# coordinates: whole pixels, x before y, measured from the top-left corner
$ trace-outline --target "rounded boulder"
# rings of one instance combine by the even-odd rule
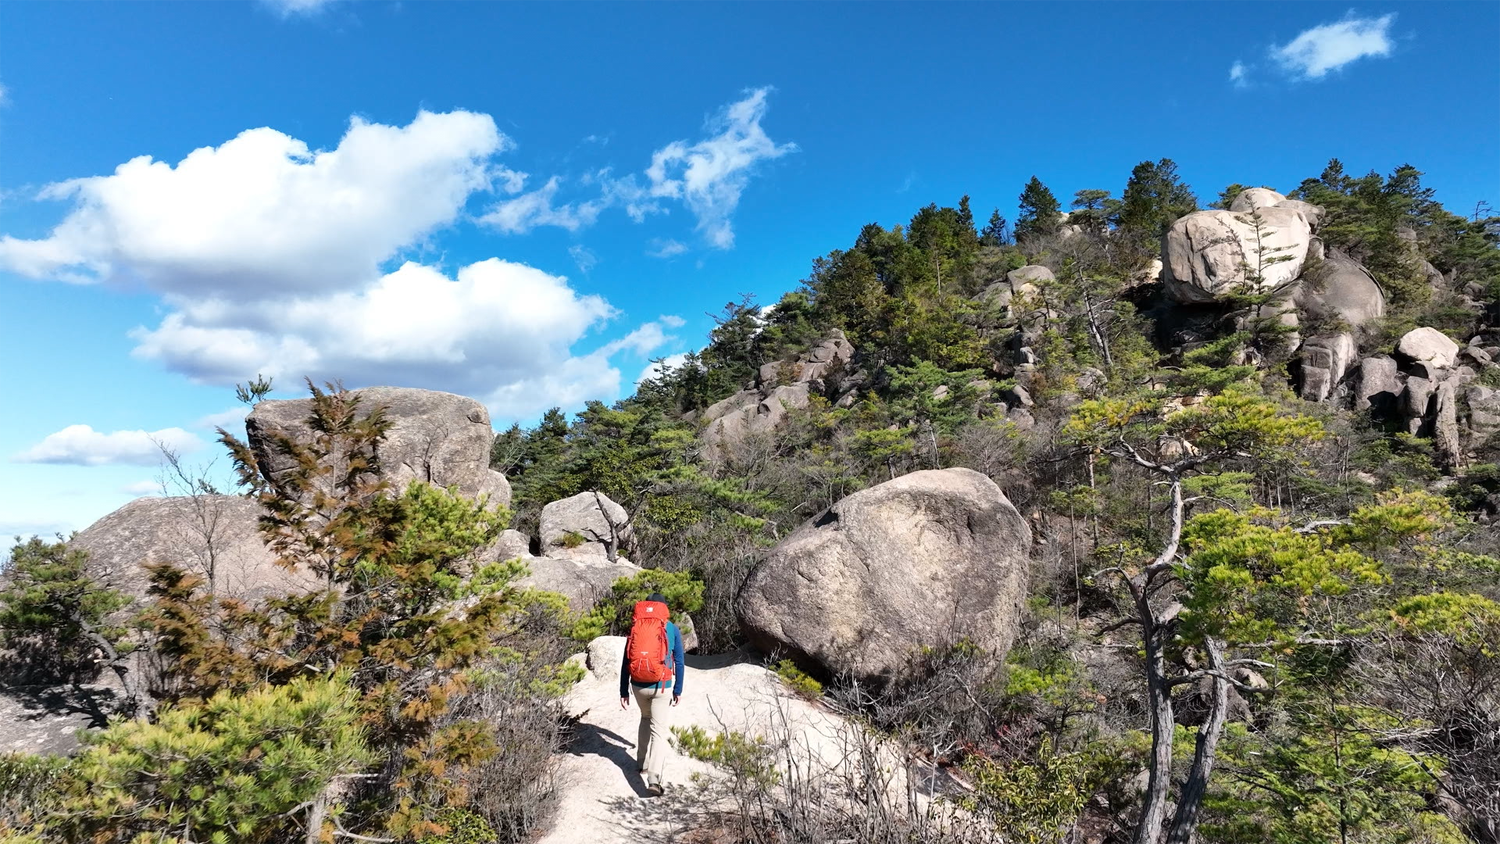
[[[880,683],[910,673],[913,657],[925,649],[967,642],[1003,658],[1016,634],[1028,588],[1031,532],[1021,515],[991,478],[966,468],[915,472],[850,495],[788,536],[752,573],[739,595],[738,612],[742,627],[754,645],[770,654],[790,657],[822,675],[850,677]]]

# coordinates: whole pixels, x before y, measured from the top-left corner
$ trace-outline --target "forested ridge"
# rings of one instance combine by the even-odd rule
[[[1027,592],[1010,649],[998,652],[960,634],[914,643],[902,668],[858,677],[811,652],[756,650],[792,687],[962,782],[943,798],[981,832],[881,814],[882,841],[1500,842],[1500,255],[1500,216],[1443,209],[1410,165],[1354,178],[1337,161],[1288,192],[1230,184],[1204,205],[1168,159],[1137,165],[1120,191],[1080,190],[1065,204],[1035,177],[1022,188],[1017,219],[976,218],[968,200],[920,208],[904,225],[868,224],[776,303],[728,302],[702,348],[640,384],[632,397],[499,432],[489,458],[513,490],[508,510],[419,483],[402,490],[372,476],[391,423],[345,390],[312,388],[311,440],[267,433],[278,459],[224,433],[244,493],[266,508],[259,524],[282,564],[307,570],[320,587],[255,601],[216,593],[211,569],[158,563],[139,613],[123,619],[124,598],[90,578],[86,559],[64,542],[18,544],[0,600],[2,643],[36,678],[77,687],[113,670],[125,679],[118,721],[71,758],[10,755],[0,767],[0,841],[524,841],[549,824],[548,758],[568,742],[568,723],[551,706],[582,671],[564,657],[599,635],[622,632],[628,606],[655,589],[688,612],[701,654],[747,649],[746,582],[782,542],[851,495],[923,470],[967,468],[993,480],[1027,525]],[[602,502],[610,563],[625,546],[643,568],[588,610],[521,582],[526,559],[474,559],[511,527],[543,554],[546,505],[596,493],[620,505],[618,520]],[[746,798],[715,815],[719,841],[832,841],[873,805],[840,805],[841,827],[796,803],[759,736],[682,734],[681,750],[716,764]],[[249,746],[278,765],[242,764]],[[241,398],[256,404],[270,386],[250,384]],[[188,483],[186,499],[220,492]]]

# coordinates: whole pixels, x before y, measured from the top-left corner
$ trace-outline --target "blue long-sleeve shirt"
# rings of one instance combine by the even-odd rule
[[[674,665],[673,678],[673,696],[678,698],[682,694],[684,674],[684,650],[680,632],[676,625],[669,621],[666,625],[669,653]],[[639,683],[631,680],[629,672],[629,656],[628,650],[622,661],[620,684],[620,697],[628,697],[631,686],[642,689],[655,687],[659,689],[663,684]]]

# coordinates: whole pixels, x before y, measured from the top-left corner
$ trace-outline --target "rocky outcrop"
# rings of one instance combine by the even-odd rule
[[[1010,271],[1007,275],[1007,279],[1015,296],[1034,295],[1039,289],[1039,285],[1055,282],[1055,275],[1049,268],[1039,265],[1029,265]]]
[[[1286,199],[1276,203],[1274,207],[1290,209],[1300,212],[1308,221],[1313,232],[1319,231],[1325,212],[1321,206],[1295,199]]]
[[[487,409],[477,400],[453,394],[412,388],[374,387],[353,391],[364,414],[382,406],[391,425],[380,450],[381,474],[399,490],[416,480],[442,487],[455,487],[459,494],[472,498],[485,495],[491,505],[508,507],[512,496],[505,476],[489,468],[489,452],[495,436]],[[292,466],[292,460],[276,446],[279,436],[306,443],[312,436],[307,420],[313,399],[263,401],[256,405],[245,421],[249,443],[268,478],[274,482]]]
[[[1371,274],[1360,264],[1338,250],[1329,250],[1315,272],[1310,272],[1299,286],[1295,298],[1296,303],[1308,316],[1321,320],[1338,320],[1346,329],[1357,329],[1384,315],[1385,301],[1383,293]]]
[[[1500,390],[1480,385],[1469,385],[1465,391],[1465,403],[1468,408],[1468,426],[1476,438],[1484,439],[1500,432]]]
[[[1397,345],[1397,352],[1411,361],[1444,370],[1451,368],[1456,360],[1460,349],[1458,344],[1436,329],[1429,327],[1419,327],[1402,336]]]
[[[1258,270],[1260,275],[1258,290],[1287,290],[1300,275],[1311,237],[1311,227],[1306,217],[1298,210],[1273,206],[1257,209],[1262,223],[1259,236],[1245,214],[1219,210],[1194,212],[1177,220],[1168,231],[1163,248],[1163,276],[1168,294],[1177,302],[1188,304],[1213,303],[1229,292],[1244,292],[1250,289],[1252,277]]]
[[[565,597],[573,611],[579,613],[588,612],[600,599],[609,595],[614,582],[620,578],[633,576],[641,572],[640,568],[619,557],[613,563],[604,557],[555,556],[534,557],[529,554],[519,558],[528,568],[528,574],[517,582],[518,586],[555,592]]]
[[[71,539],[70,546],[88,552],[90,573],[108,585],[138,599],[145,597],[148,581],[145,565],[156,562],[172,562],[208,580],[211,570],[215,594],[227,597],[251,598],[316,587],[317,579],[307,570],[291,571],[277,564],[275,555],[263,542],[258,522],[263,510],[257,502],[240,496],[205,495],[197,496],[138,498],[104,517]]]
[[[1404,388],[1394,359],[1384,355],[1370,357],[1361,361],[1355,393],[1355,410],[1369,411],[1378,417],[1385,417],[1393,414]]]
[[[1288,201],[1286,197],[1278,192],[1267,188],[1257,187],[1244,190],[1231,203],[1229,210],[1236,213],[1249,213],[1258,208],[1266,208],[1276,206],[1280,203]]]
[[[625,509],[604,494],[590,491],[544,505],[540,518],[540,539],[543,554],[579,557],[613,557],[628,550],[633,536],[629,515]]]
[[[678,751],[667,754],[664,773],[669,786],[669,799],[649,800],[633,761],[640,713],[633,700],[627,710],[619,706],[619,677],[625,644],[624,637],[600,637],[572,661],[585,669],[583,678],[561,702],[573,720],[571,746],[556,757],[557,823],[535,841],[539,844],[631,844],[683,840],[684,818],[707,818],[722,813],[725,771]],[[791,775],[797,788],[832,788],[856,775],[851,769],[869,761],[898,800],[905,800],[909,787],[921,806],[932,805],[930,817],[944,824],[951,815],[942,815],[951,804],[926,795],[917,784],[932,782],[934,763],[914,760],[878,745],[879,757],[861,756],[850,751],[870,744],[854,740],[855,721],[846,721],[827,707],[797,697],[773,671],[737,653],[687,659],[683,697],[669,712],[671,725],[717,734],[729,731],[763,738],[795,762],[795,769],[782,775],[782,786]],[[778,760],[778,770],[787,770],[786,762]]]
[[[1348,332],[1311,338],[1303,345],[1301,355],[1301,380],[1300,395],[1304,400],[1321,402],[1327,399],[1350,371],[1357,360],[1358,348],[1354,339]]]
[[[841,330],[833,329],[828,337],[793,361],[774,361],[760,366],[755,384],[708,407],[702,416],[705,427],[702,435],[705,456],[711,459],[723,459],[748,438],[775,430],[789,409],[807,408],[811,395],[847,392],[850,397],[859,378],[850,372],[855,351]]]
[[[877,682],[905,673],[918,649],[966,640],[1003,657],[1016,633],[1028,584],[1031,533],[1025,521],[992,479],[966,468],[919,471],[852,494],[790,535],[752,572],[740,594],[737,614],[750,641],[768,653],[789,655],[823,675],[847,675]]]

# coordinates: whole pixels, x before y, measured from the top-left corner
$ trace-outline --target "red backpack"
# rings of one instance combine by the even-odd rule
[[[669,660],[669,647],[666,626],[669,614],[667,606],[662,602],[642,601],[635,604],[632,627],[626,645],[630,678],[639,683],[661,684],[673,679],[673,668]]]

